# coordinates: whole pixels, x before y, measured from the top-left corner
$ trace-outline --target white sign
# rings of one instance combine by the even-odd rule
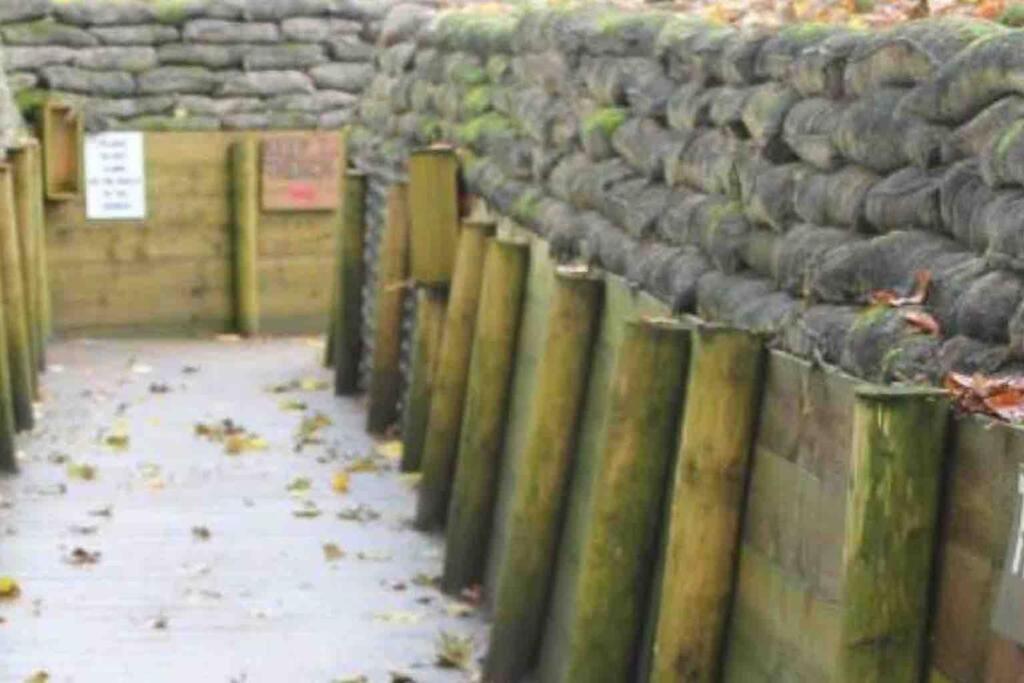
[[[143,136],[142,132],[108,132],[87,136],[85,144],[86,198],[86,217],[90,220],[129,220],[144,219],[146,214],[146,192]]]

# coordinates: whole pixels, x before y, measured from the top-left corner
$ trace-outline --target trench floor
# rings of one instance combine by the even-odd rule
[[[17,581],[19,595],[0,598],[0,681],[313,683],[470,680],[485,640],[485,625],[474,605],[442,596],[432,584],[441,569],[441,540],[410,529],[415,496],[412,481],[397,472],[394,444],[376,443],[364,433],[364,408],[359,400],[334,398],[316,340],[295,338],[248,341],[226,338],[196,341],[68,341],[50,346],[37,429],[19,438],[21,474],[0,480],[0,576]],[[467,671],[437,666],[439,653],[460,658],[472,647]]]

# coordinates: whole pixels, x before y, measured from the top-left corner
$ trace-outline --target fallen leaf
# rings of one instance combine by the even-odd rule
[[[306,410],[308,406],[306,403],[295,399],[287,399],[279,402],[280,409],[287,411],[301,412]]]
[[[104,437],[103,442],[106,446],[116,451],[123,451],[128,449],[130,445],[130,438],[128,434],[122,431],[113,431]]]
[[[354,521],[362,523],[376,520],[380,518],[380,513],[370,507],[363,504],[360,504],[343,509],[337,513],[337,518],[347,521]]]
[[[72,525],[68,527],[70,532],[77,535],[93,535],[98,531],[98,527],[94,525]]]
[[[44,670],[38,670],[25,679],[25,683],[48,683],[50,680],[50,676],[48,672]]]
[[[151,620],[149,624],[150,628],[157,630],[166,630],[168,624],[168,620],[165,616],[161,615]]]
[[[475,607],[479,607],[483,602],[483,589],[481,584],[474,584],[460,591],[460,597],[464,602]]]
[[[68,477],[72,479],[87,481],[92,481],[95,479],[97,470],[93,465],[82,463],[69,463],[66,469]]]
[[[146,364],[137,363],[133,363],[131,367],[131,371],[136,374],[148,374],[152,372],[153,368]]]
[[[192,526],[191,531],[193,538],[199,541],[209,541],[212,535],[209,529],[204,526]]]
[[[405,611],[390,611],[388,612],[379,612],[372,615],[373,620],[381,622],[408,625],[419,623],[423,617],[420,613]]]
[[[151,383],[149,386],[149,392],[153,394],[166,394],[171,392],[171,389],[169,385],[165,383]]]
[[[88,515],[96,517],[112,517],[113,511],[113,505],[108,505],[106,506],[88,511]]]
[[[423,573],[418,573],[411,580],[413,584],[419,587],[424,587],[435,588],[440,587],[441,577],[436,575],[430,575]]]
[[[325,560],[331,562],[343,559],[347,553],[338,545],[334,543],[325,543],[322,547],[323,553]]]
[[[473,606],[460,602],[448,602],[445,606],[445,610],[449,617],[462,618],[471,616],[475,610]]]
[[[346,471],[350,473],[373,473],[381,471],[381,467],[377,460],[372,456],[364,456],[353,461],[346,466]]]
[[[879,304],[894,307],[901,307],[911,305],[920,305],[924,303],[927,297],[932,278],[931,272],[927,270],[917,270],[915,274],[915,283],[911,292],[907,296],[902,296],[893,290],[887,289],[873,291],[869,295],[869,301],[873,304]]]
[[[905,321],[915,328],[927,334],[936,335],[940,335],[940,326],[933,316],[926,312],[917,310],[909,310],[902,313]]]
[[[394,557],[391,555],[386,553],[359,551],[361,552],[356,553],[356,558],[361,561],[378,562],[384,562],[389,561]]]
[[[470,664],[473,654],[473,639],[469,636],[460,636],[441,631],[436,646],[436,662],[439,667],[465,670]]]
[[[392,461],[397,461],[401,460],[403,453],[403,445],[401,440],[393,440],[377,444],[376,451],[380,456]]]
[[[0,576],[0,599],[5,600],[11,600],[20,596],[21,592],[20,586],[16,580],[8,576]]]
[[[331,483],[331,487],[334,492],[341,494],[347,493],[349,491],[350,479],[348,472],[344,471],[339,471],[332,476]]]
[[[315,502],[311,501],[305,501],[302,507],[293,510],[292,515],[298,518],[306,518],[306,519],[319,517],[322,512]]]
[[[326,390],[329,385],[327,381],[321,380],[314,378],[302,378],[299,383],[300,388],[304,391],[315,391]]]
[[[286,486],[286,490],[290,492],[303,492],[307,491],[311,488],[312,484],[311,480],[306,477],[297,477]]]
[[[303,418],[297,430],[296,439],[295,450],[299,451],[306,445],[320,443],[318,436],[319,431],[332,424],[332,420],[321,411]]]
[[[182,374],[194,374],[198,373],[201,369],[197,366],[191,365],[186,365],[182,367]]]
[[[92,565],[98,563],[101,556],[101,552],[87,550],[81,547],[75,547],[65,558],[66,563],[77,566]]]

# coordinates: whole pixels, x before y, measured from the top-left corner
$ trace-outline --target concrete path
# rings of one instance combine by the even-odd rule
[[[0,481],[0,576],[16,580],[21,595],[0,600],[0,681],[323,683],[342,681],[459,681],[472,679],[472,672],[436,666],[439,649],[457,659],[468,637],[474,639],[469,669],[477,667],[486,628],[472,606],[443,597],[431,584],[441,566],[441,541],[410,530],[408,523],[415,503],[411,482],[397,473],[391,448],[374,444],[363,432],[364,412],[360,402],[333,398],[319,363],[320,350],[312,340],[294,339],[248,342],[225,339],[209,341],[73,341],[52,346],[39,429],[20,440],[22,474]],[[441,633],[451,637],[441,649]]]

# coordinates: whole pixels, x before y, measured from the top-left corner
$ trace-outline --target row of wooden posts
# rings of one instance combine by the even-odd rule
[[[483,678],[499,683],[523,680],[557,638],[558,651],[540,671],[543,681],[714,681],[720,677],[750,456],[760,408],[767,351],[763,339],[749,332],[666,315],[630,315],[613,364],[600,429],[600,455],[585,478],[573,471],[581,440],[581,414],[591,372],[609,277],[580,266],[556,266],[551,291],[531,292],[532,248],[527,240],[497,233],[493,222],[460,219],[457,157],[451,150],[429,149],[411,156],[407,183],[391,186],[378,263],[368,428],[379,434],[399,420],[401,300],[414,282],[417,312],[403,430],[403,470],[422,472],[415,523],[422,531],[445,530],[446,544],[442,589],[454,595],[482,584],[494,619]],[[840,652],[835,653],[841,681],[918,681],[921,673],[943,444],[949,411],[943,393],[926,389],[865,386],[857,394],[854,441],[846,507]],[[346,178],[328,349],[339,395],[357,391],[366,179],[353,171]],[[518,363],[537,363],[525,427],[516,453],[505,452],[513,379]],[[525,303],[531,296],[549,296],[543,336],[534,359],[517,346]],[[573,606],[555,634],[550,616],[556,563],[567,552],[574,570],[562,586]],[[571,547],[564,543],[563,529],[569,495],[585,498],[583,531]],[[507,512],[498,520],[495,510],[503,464],[514,458],[515,484]],[[491,535],[502,522],[505,547],[493,578],[486,571]]]
[[[43,169],[39,143],[30,139],[9,152],[9,159],[0,165],[0,304],[0,435],[0,470],[16,471],[15,433],[34,427],[34,401],[39,398],[39,375],[45,368],[45,345],[51,330],[49,289],[46,266]]]

